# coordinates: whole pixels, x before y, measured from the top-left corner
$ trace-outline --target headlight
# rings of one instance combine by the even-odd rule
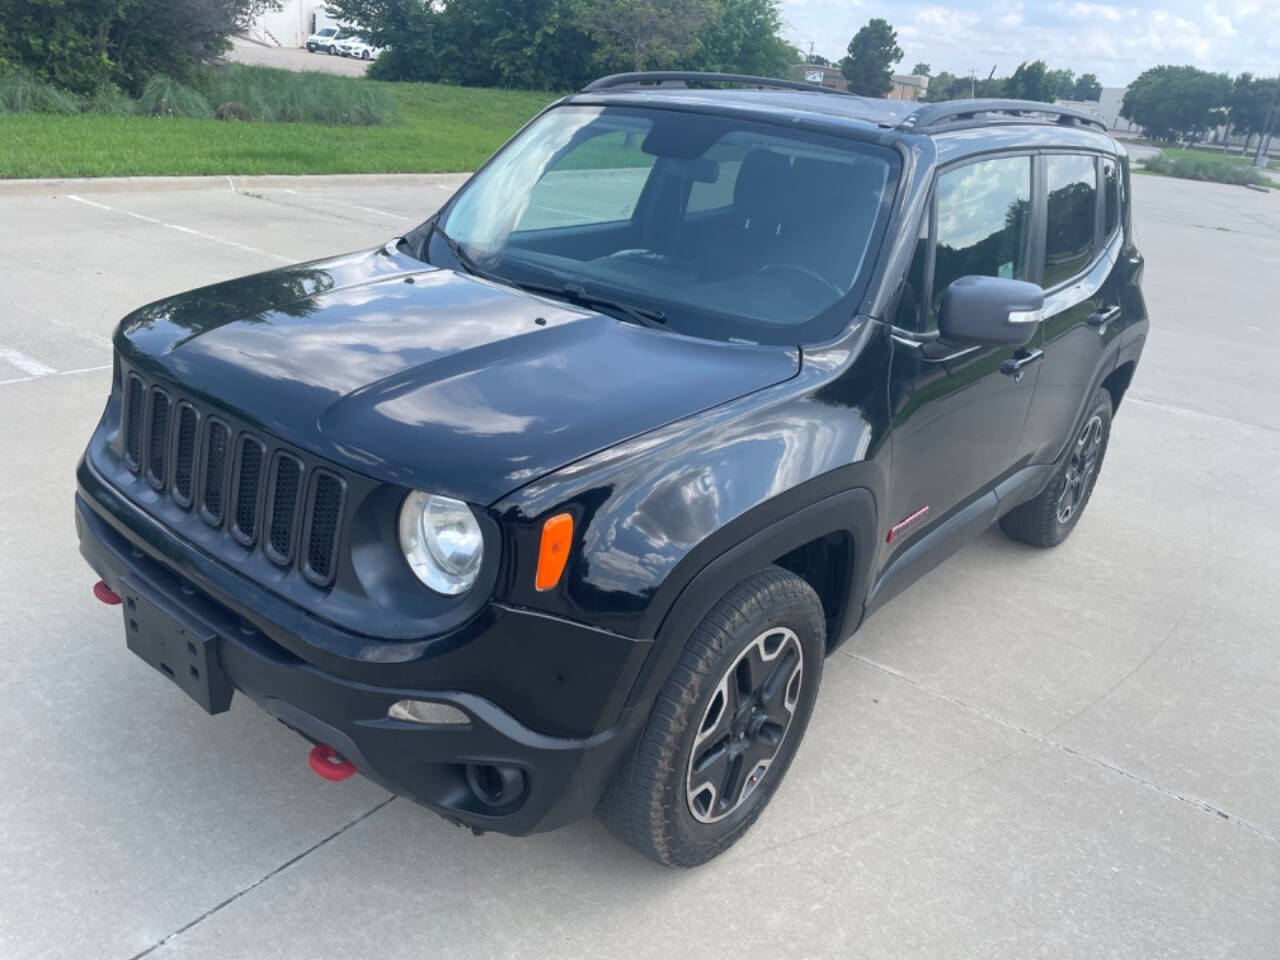
[[[410,567],[418,578],[432,590],[445,595],[457,595],[469,589],[477,578],[483,555],[483,538],[479,524],[468,506],[460,501],[415,490],[406,497],[399,515],[399,537],[402,550]]]

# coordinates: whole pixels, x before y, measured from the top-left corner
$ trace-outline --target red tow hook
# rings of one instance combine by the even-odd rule
[[[121,597],[112,590],[105,582],[100,580],[93,585],[93,595],[101,602],[108,605],[118,605],[122,602]]]
[[[349,760],[342,757],[333,747],[326,744],[319,744],[312,749],[308,756],[308,761],[311,768],[315,773],[326,780],[337,782],[348,778],[357,772],[355,765]]]

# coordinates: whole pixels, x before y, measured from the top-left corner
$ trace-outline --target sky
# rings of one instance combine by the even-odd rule
[[[883,17],[895,27],[904,57],[895,72],[907,72],[918,62],[927,62],[935,74],[942,70],[967,75],[972,69],[983,79],[995,64],[997,76],[1010,74],[1022,60],[1044,59],[1049,67],[1095,73],[1105,86],[1125,86],[1147,67],[1162,64],[1189,64],[1215,71],[1275,76],[1280,70],[1280,0],[1135,0],[1131,2],[1092,3],[1085,0],[1042,0],[1038,2],[967,0],[947,4],[874,0],[782,0],[786,38],[807,53],[810,48],[834,61],[844,56],[850,37],[872,17]]]

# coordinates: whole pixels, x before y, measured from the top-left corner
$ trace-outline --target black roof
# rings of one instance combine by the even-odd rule
[[[1106,126],[1096,117],[1074,109],[1041,102],[1005,99],[974,99],[927,103],[869,98],[805,82],[728,74],[665,71],[618,74],[602,78],[584,87],[578,96],[586,99],[624,97],[629,101],[709,104],[716,103],[773,113],[806,113],[831,118],[843,118],[884,128],[922,134],[940,133],[956,129],[1021,124],[1035,124],[1092,129],[1106,133]]]

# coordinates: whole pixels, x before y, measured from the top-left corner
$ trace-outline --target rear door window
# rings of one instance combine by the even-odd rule
[[[1073,277],[1088,265],[1094,254],[1095,228],[1097,212],[1097,167],[1094,157],[1083,155],[1049,155],[1045,157],[1047,176],[1047,227],[1043,287],[1050,288]]]

